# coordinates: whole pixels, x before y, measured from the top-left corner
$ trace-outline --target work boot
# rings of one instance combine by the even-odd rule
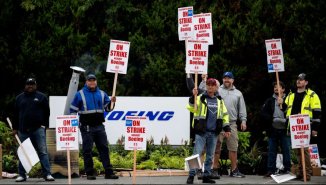
[[[117,175],[113,174],[105,174],[105,179],[118,179],[119,177]]]
[[[218,169],[213,169],[212,172],[209,177],[212,179],[220,179],[220,176],[218,172]]]
[[[198,180],[201,180],[203,177],[203,172],[201,170],[197,170],[197,175],[196,173]]]
[[[189,184],[193,184],[194,178],[194,176],[188,176],[187,181],[186,183]]]
[[[215,183],[215,181],[211,179],[207,176],[203,176],[203,178],[202,182],[205,183]]]
[[[93,175],[96,173],[92,172],[86,173],[87,175],[87,180],[96,180],[96,175]]]
[[[270,178],[272,174],[273,175],[275,174],[272,172],[266,172],[268,173],[264,175],[264,178]]]

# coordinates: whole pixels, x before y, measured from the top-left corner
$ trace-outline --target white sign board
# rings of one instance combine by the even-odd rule
[[[199,74],[207,74],[208,68],[208,42],[206,41],[202,41],[188,40],[186,44],[187,44],[186,57],[186,73],[195,73],[197,72]]]
[[[296,175],[292,174],[293,173],[288,173],[288,174],[272,175],[271,176],[274,181],[278,183],[282,183],[296,178]]]
[[[311,165],[314,167],[321,167],[321,164],[319,155],[318,148],[317,144],[310,144],[309,146],[309,150],[311,162]]]
[[[284,70],[284,60],[282,48],[282,44],[281,39],[272,39],[268,40],[265,40],[267,56],[267,61],[268,71],[269,73],[278,71],[279,72],[285,71]]]
[[[117,72],[121,74],[126,74],[127,72],[128,61],[129,55],[130,42],[124,41],[115,40],[111,40],[110,43],[110,48],[108,58],[107,67],[106,72],[111,72],[113,73]]]
[[[192,38],[193,34],[192,18],[193,14],[193,8],[191,5],[190,7],[186,7],[178,8],[178,33],[180,42],[182,40],[184,40],[190,38]]]
[[[144,97],[118,96],[114,110],[108,113],[105,113],[105,126],[109,144],[116,144],[117,140],[125,135],[125,116],[145,116],[148,118],[142,122],[150,132],[146,133],[148,139],[153,137],[155,145],[160,145],[160,141],[166,137],[171,145],[183,145],[186,140],[189,144],[190,136],[190,112],[185,108],[189,101],[189,97]],[[55,128],[56,121],[56,117],[63,114],[66,101],[66,96],[49,96],[50,110],[50,128]]]
[[[36,163],[40,161],[37,153],[30,139],[31,138],[27,138],[18,148],[17,152],[20,162],[21,160],[22,165],[27,173],[29,173],[29,172]]]
[[[78,127],[79,123],[77,115],[60,115],[62,116],[57,116],[56,121],[56,150],[58,151],[70,149],[68,150],[79,150],[78,135],[78,131],[79,131]]]
[[[209,46],[210,45],[213,45],[213,37],[212,26],[212,22],[211,13],[204,13],[200,14],[195,14],[193,17],[193,30],[194,28],[193,35],[194,33],[193,38],[195,40],[201,40],[208,41]]]
[[[309,115],[305,114],[297,114],[295,115],[290,115],[289,119],[290,123],[291,138],[292,148],[295,148],[308,147],[310,142],[310,131],[311,133],[310,126],[310,120]]]
[[[142,121],[147,119],[147,117],[139,116],[127,116],[126,119],[126,127],[125,146],[125,150],[146,150],[146,134],[147,130],[145,126],[141,124]]]

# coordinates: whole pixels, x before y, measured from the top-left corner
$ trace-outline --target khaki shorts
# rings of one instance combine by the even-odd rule
[[[231,135],[230,137],[226,139],[226,143],[228,151],[237,151],[238,149],[238,142],[239,138],[238,137],[237,124],[235,123],[231,123],[230,125],[231,131]],[[224,131],[222,131],[218,136],[218,142],[223,143],[223,141],[225,138],[223,134],[224,134]],[[221,144],[220,147],[222,146]]]

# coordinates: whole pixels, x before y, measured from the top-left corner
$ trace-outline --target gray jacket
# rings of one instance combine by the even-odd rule
[[[238,121],[236,120],[238,119],[242,121],[240,122],[246,122],[247,120],[247,115],[245,102],[242,94],[241,91],[237,90],[235,86],[234,86],[230,89],[225,89],[227,88],[223,85],[221,85],[218,91],[219,91],[220,96],[222,97],[225,103],[225,105],[227,109],[228,110],[230,123]]]

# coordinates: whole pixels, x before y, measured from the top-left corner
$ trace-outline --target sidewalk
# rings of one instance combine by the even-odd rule
[[[216,180],[216,184],[277,184],[273,179],[269,178],[264,178],[263,176],[253,175],[249,175],[244,178],[236,178],[223,175],[220,180]],[[142,176],[136,177],[136,184],[186,184],[187,176],[183,175],[181,176]],[[116,180],[110,180],[106,179],[102,176],[98,176],[96,180],[88,180],[84,177],[72,178],[71,180],[72,184],[133,184],[133,177],[127,176],[123,176]],[[0,184],[68,184],[68,179],[63,178],[57,179],[53,182],[46,182],[42,179],[33,178],[29,178],[26,182],[18,183],[15,182],[15,179],[1,179]],[[306,185],[307,184],[326,184],[326,176],[312,176],[311,181],[307,181]],[[285,182],[281,184],[306,184],[302,181],[296,180],[292,180]],[[201,184],[203,181],[195,179],[194,184]]]

